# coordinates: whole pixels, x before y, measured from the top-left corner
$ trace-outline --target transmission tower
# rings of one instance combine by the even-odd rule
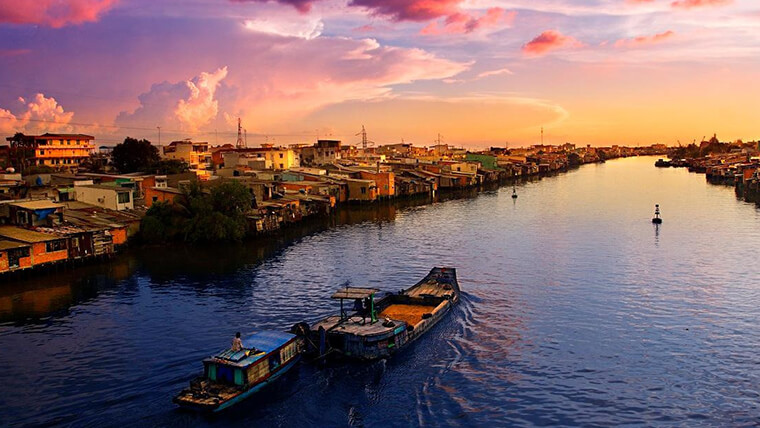
[[[367,135],[367,133],[364,125],[362,125],[362,129],[361,132],[357,133],[356,136],[361,136],[362,138],[362,147],[365,152],[369,144],[374,144],[374,142],[368,140]]]
[[[238,120],[238,127],[237,138],[236,147],[239,149],[243,148],[246,146],[243,138],[242,131],[241,119],[239,117]]]

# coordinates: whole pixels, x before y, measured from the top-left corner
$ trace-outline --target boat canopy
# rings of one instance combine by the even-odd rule
[[[282,346],[295,337],[295,335],[290,333],[277,331],[262,331],[242,339],[244,349],[245,348],[250,349],[256,349],[268,353]]]
[[[203,361],[208,362],[218,362],[239,367],[244,367],[252,364],[273,351],[283,346],[296,337],[294,334],[277,331],[261,331],[242,339],[243,349],[239,351],[234,351],[229,348]]]
[[[348,287],[344,287],[335,292],[331,297],[333,299],[362,299],[371,297],[374,294],[379,292],[379,289],[371,288]]]

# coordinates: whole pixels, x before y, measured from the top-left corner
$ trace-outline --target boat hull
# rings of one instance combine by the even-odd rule
[[[202,404],[186,400],[176,398],[172,401],[181,408],[204,413],[217,413],[227,409],[249,398],[278,379],[294,367],[300,360],[301,356],[298,355],[279,369],[266,379],[231,398],[220,402],[216,404]]]
[[[390,357],[426,333],[445,317],[458,302],[461,293],[456,276],[456,271],[452,268],[433,268],[428,275],[415,285],[397,294],[390,294],[377,301],[377,309],[380,321],[368,326],[364,320],[370,318],[366,313],[355,313],[347,318],[329,317],[315,324],[310,333],[311,343],[318,344],[312,351],[319,356],[335,354],[346,358],[362,360],[374,360]]]

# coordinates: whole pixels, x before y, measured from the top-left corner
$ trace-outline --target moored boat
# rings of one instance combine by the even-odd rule
[[[243,350],[237,351],[227,349],[203,360],[204,370],[203,375],[191,381],[190,387],[184,389],[172,400],[178,405],[184,408],[206,412],[217,412],[229,407],[247,398],[274,381],[293,367],[300,358],[303,346],[302,339],[291,333],[275,331],[262,331],[242,339]]]
[[[424,278],[413,286],[397,293],[390,293],[375,301],[375,296],[381,292],[377,289],[370,288],[344,287],[335,292],[331,297],[341,301],[341,311],[339,315],[327,317],[310,326],[302,324],[294,326],[294,330],[300,330],[301,334],[309,337],[310,351],[318,356],[335,354],[355,359],[372,360],[390,356],[427,332],[447,314],[459,300],[461,293],[454,268],[442,268],[436,267]],[[350,312],[345,310],[344,300],[353,301],[353,308]]]

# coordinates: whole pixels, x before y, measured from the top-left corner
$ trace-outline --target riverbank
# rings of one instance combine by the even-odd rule
[[[212,176],[200,176],[192,172],[173,175],[138,174],[120,175],[95,173],[51,174],[47,177],[24,177],[25,182],[37,183],[24,192],[32,199],[19,199],[0,202],[0,277],[1,279],[109,259],[129,243],[189,243],[234,242],[277,234],[308,219],[328,219],[347,207],[380,204],[403,200],[432,200],[450,193],[477,191],[526,179],[562,173],[585,164],[650,152],[653,148],[577,148],[568,144],[561,146],[536,146],[508,151],[499,148],[477,153],[451,151],[433,156],[429,153],[416,157],[409,153],[380,158],[373,165],[361,156],[337,161],[318,167],[293,167],[283,170],[256,170],[245,164],[217,168]]]

